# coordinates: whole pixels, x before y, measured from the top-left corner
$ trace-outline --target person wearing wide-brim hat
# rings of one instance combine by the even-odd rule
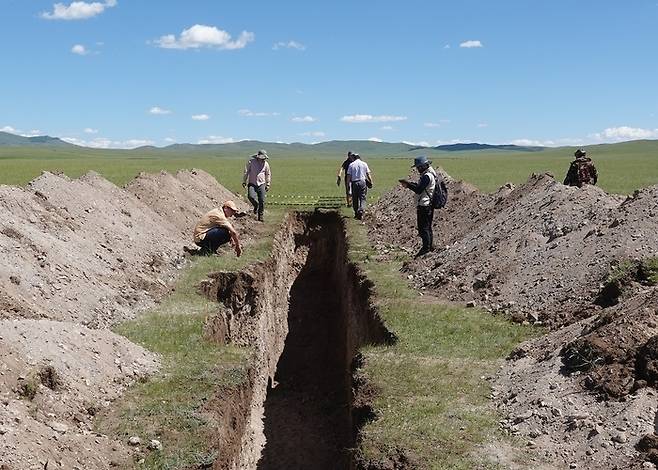
[[[439,179],[438,175],[431,165],[432,162],[425,156],[419,156],[414,159],[412,167],[416,169],[421,176],[418,182],[413,182],[402,179],[398,180],[402,186],[415,192],[418,233],[422,241],[422,247],[416,255],[418,257],[425,255],[434,249],[433,242],[433,231],[432,227],[434,212],[434,207],[432,203],[432,197]]]
[[[247,187],[248,191],[248,198],[254,207],[253,211],[257,216],[259,221],[263,221],[263,216],[266,194],[269,190],[271,185],[271,172],[269,164],[267,161],[269,158],[265,150],[259,150],[256,154],[251,156],[245,167],[243,178],[243,187]]]
[[[193,237],[195,243],[200,249],[196,254],[208,255],[216,252],[219,247],[230,242],[234,249],[237,256],[241,256],[242,250],[238,234],[229,220],[232,217],[239,217],[245,215],[238,208],[234,201],[228,200],[223,203],[222,208],[215,208],[204,214],[194,228]]]

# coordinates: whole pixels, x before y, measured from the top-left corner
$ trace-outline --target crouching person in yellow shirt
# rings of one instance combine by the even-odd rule
[[[223,203],[222,209],[214,208],[201,217],[194,230],[194,241],[196,245],[200,247],[199,254],[204,255],[208,255],[216,252],[219,247],[230,242],[239,258],[242,252],[238,234],[228,219],[232,217],[242,215],[233,201],[230,200]]]

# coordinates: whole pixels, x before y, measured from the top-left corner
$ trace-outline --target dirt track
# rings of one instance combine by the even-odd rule
[[[496,404],[508,418],[500,424],[507,432],[526,438],[536,457],[560,468],[574,464],[581,468],[641,468],[644,457],[633,448],[645,434],[654,435],[654,419],[658,406],[655,388],[658,377],[658,290],[632,271],[622,282],[623,293],[605,284],[615,267],[658,256],[658,187],[646,188],[627,198],[608,195],[596,187],[575,188],[562,186],[549,175],[534,175],[517,189],[508,184],[493,194],[483,194],[465,183],[450,181],[450,205],[435,214],[436,252],[419,260],[407,263],[403,270],[417,287],[447,300],[481,307],[491,312],[505,314],[518,321],[548,325],[554,330],[549,336],[521,345],[502,371],[494,388]],[[384,260],[400,249],[413,254],[419,245],[415,229],[415,210],[410,192],[397,187],[379,200],[368,220],[370,236]]]

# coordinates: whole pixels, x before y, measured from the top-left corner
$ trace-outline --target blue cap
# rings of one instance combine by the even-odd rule
[[[425,156],[418,156],[414,158],[414,163],[412,167],[416,167],[427,164],[431,164],[432,162]]]

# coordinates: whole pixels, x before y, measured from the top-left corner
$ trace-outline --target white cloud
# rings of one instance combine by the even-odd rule
[[[402,143],[413,146],[424,147],[429,147],[431,146],[428,142],[424,141],[417,142],[403,141]]]
[[[554,141],[550,140],[543,141],[539,140],[527,139],[516,139],[511,142],[512,145],[522,146],[526,146],[530,147],[537,146],[546,147],[555,146],[556,144]]]
[[[451,48],[450,44],[446,44],[443,48],[445,49],[449,49]]]
[[[214,136],[208,136],[207,138],[201,139],[196,143],[201,145],[205,144],[223,144],[232,143],[236,142],[236,140],[230,137]]]
[[[94,2],[90,3],[82,1],[74,1],[68,6],[62,3],[54,3],[52,12],[43,12],[41,15],[42,18],[52,20],[81,20],[90,18],[99,15],[104,12],[106,8],[117,6],[117,0],[107,0],[104,2]]]
[[[158,106],[153,106],[155,107],[150,108],[149,113],[153,115],[165,115],[172,114],[172,111],[170,110],[165,109]]]
[[[481,41],[477,40],[469,40],[464,42],[460,43],[459,47],[462,48],[479,48],[483,47],[483,45]]]
[[[84,131],[84,133],[89,134],[96,134],[100,131],[97,129],[89,128],[85,128]]]
[[[84,56],[85,55],[89,54],[89,52],[85,47],[85,46],[81,44],[77,44],[72,47],[71,52],[75,54]]]
[[[595,133],[590,136],[597,140],[607,142],[618,142],[630,140],[658,138],[658,129],[651,129],[635,128],[627,126],[619,126],[621,127],[607,128],[599,133]]]
[[[383,140],[377,137],[372,137],[368,138],[368,141],[380,143],[381,142],[383,142]]]
[[[300,134],[301,136],[316,137],[324,137],[326,136],[325,132],[321,131],[310,131],[312,132],[307,132]]]
[[[110,139],[101,137],[90,140],[86,140],[73,137],[62,137],[62,140],[69,143],[80,146],[92,148],[107,149],[131,149],[148,145],[154,145],[154,141],[146,139],[131,139],[123,141],[114,141]]]
[[[302,51],[306,50],[306,46],[305,45],[295,41],[290,40],[292,41],[284,42],[278,42],[274,44],[272,48],[273,50],[288,49],[294,49]]]
[[[486,128],[490,125],[487,123],[481,122],[483,123],[478,123],[477,126],[479,128]]]
[[[298,117],[294,117],[290,120],[293,122],[300,123],[312,123],[317,121],[314,117],[310,116],[306,115],[308,116]]]
[[[191,116],[192,120],[199,121],[206,121],[210,119],[210,116],[207,114],[196,114],[198,115],[193,115]]]
[[[11,126],[5,126],[0,128],[0,132],[4,132],[25,137],[30,137],[39,136],[43,135],[42,131],[35,129],[28,131],[24,131],[15,128]]]
[[[170,144],[172,143],[176,143],[177,142],[176,139],[169,137],[167,137],[163,140],[166,142]]]
[[[243,31],[235,41],[229,33],[212,26],[197,24],[187,29],[183,30],[178,38],[172,34],[162,36],[153,42],[159,47],[167,49],[179,49],[184,50],[188,49],[211,48],[225,50],[243,49],[249,43],[255,41],[255,35],[251,32]]]
[[[247,109],[241,109],[237,111],[240,116],[251,117],[267,117],[278,116],[281,114],[277,112],[258,112]]]
[[[352,115],[343,116],[340,120],[347,123],[371,123],[394,122],[403,121],[407,120],[407,116],[401,116],[383,115],[375,116],[367,114],[358,114]]]
[[[395,129],[391,126],[383,126],[380,128],[381,130],[390,131]]]
[[[425,124],[424,122],[424,127],[429,128],[437,128],[441,127],[441,123],[427,122]]]

